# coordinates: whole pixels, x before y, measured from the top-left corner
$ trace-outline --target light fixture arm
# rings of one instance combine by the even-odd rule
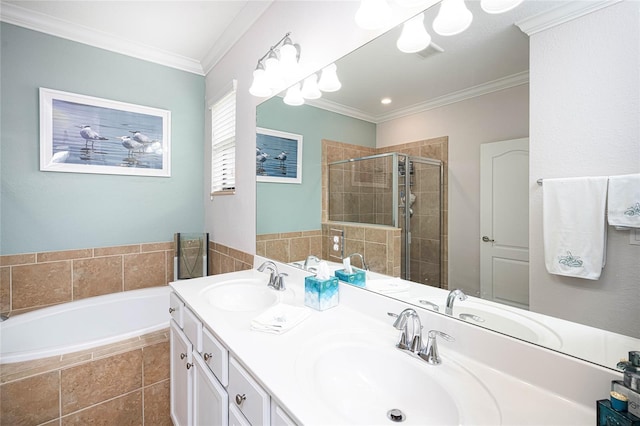
[[[291,32],[287,32],[275,45],[271,46],[269,50],[258,60],[258,64],[262,63],[267,57],[270,53],[275,51],[285,40],[287,38],[291,35]],[[299,45],[295,44],[294,46],[295,46],[298,52],[298,58],[299,60],[300,50]]]

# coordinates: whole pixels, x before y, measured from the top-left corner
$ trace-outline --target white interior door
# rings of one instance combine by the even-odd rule
[[[528,280],[529,264],[528,215],[529,204],[528,195],[529,155],[528,138],[481,144],[481,233],[480,238],[481,274],[481,294],[482,298],[522,308],[528,309],[529,301],[529,284]]]

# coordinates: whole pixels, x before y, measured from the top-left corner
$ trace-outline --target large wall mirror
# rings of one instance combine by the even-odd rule
[[[611,33],[609,25],[619,16],[636,16],[640,7],[634,2],[541,1],[526,0],[515,9],[501,15],[488,15],[480,9],[480,1],[465,2],[475,18],[469,29],[458,35],[445,37],[435,34],[431,27],[439,6],[426,10],[424,22],[432,37],[432,45],[419,53],[403,53],[395,46],[402,29],[401,25],[335,62],[343,88],[300,106],[285,105],[281,94],[260,104],[256,110],[259,127],[303,136],[302,163],[302,184],[257,182],[257,253],[283,261],[303,260],[309,254],[327,257],[327,243],[322,241],[322,231],[332,227],[329,220],[327,163],[393,152],[440,159],[443,165],[440,233],[437,245],[423,246],[422,253],[437,251],[442,268],[426,273],[412,273],[411,281],[448,290],[458,288],[468,295],[506,304],[517,319],[518,308],[567,321],[585,341],[587,349],[552,341],[529,341],[612,368],[625,353],[608,354],[606,362],[600,355],[608,337],[596,333],[602,329],[623,340],[625,348],[640,350],[640,246],[631,244],[633,234],[619,232],[613,236],[611,271],[595,284],[572,281],[565,285],[570,291],[602,294],[602,308],[582,314],[564,314],[562,306],[574,304],[572,297],[559,301],[553,292],[529,282],[528,253],[529,237],[542,232],[529,226],[529,205],[539,201],[540,188],[535,179],[555,176],[532,176],[528,151],[539,159],[560,154],[529,145],[530,105],[570,108],[581,99],[540,99],[553,91],[547,86],[544,92],[537,92],[540,81],[530,80],[530,67],[552,67],[562,74],[562,67],[584,66],[591,61],[600,62],[599,52],[592,52],[586,39],[584,47],[551,64],[535,63],[546,53],[541,48],[530,56],[530,34],[550,23],[573,26],[568,33]],[[515,258],[520,266],[510,271],[507,279],[487,287],[485,260],[487,243],[499,238],[516,248]],[[613,34],[621,39],[615,42],[628,47],[627,60],[615,66],[635,70],[634,90],[638,89],[638,22],[625,21]],[[518,203],[511,211],[519,213],[492,220],[505,226],[501,230],[486,227],[486,198],[501,198]],[[503,184],[486,187],[485,173],[506,152],[516,152],[515,163],[493,173]],[[400,269],[374,262],[372,269],[399,277]],[[585,162],[581,154],[562,160],[570,168],[572,162]],[[562,30],[547,39],[562,46]],[[621,173],[640,173],[640,157],[633,170],[625,169]],[[624,141],[629,146],[638,144],[638,134]],[[364,196],[350,201],[369,206]],[[417,192],[416,209],[426,196]],[[581,17],[574,19],[557,18],[578,13]],[[375,244],[365,241],[360,247],[375,248]],[[389,98],[392,103],[382,104],[382,98]],[[579,312],[580,306],[565,310]],[[633,107],[637,112],[638,92]],[[625,111],[626,104],[614,107]]]

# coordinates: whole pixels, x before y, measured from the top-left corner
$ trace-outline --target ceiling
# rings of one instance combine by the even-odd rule
[[[620,0],[526,0],[514,10],[500,15],[490,15],[482,11],[478,0],[466,0],[467,5],[474,17],[471,27],[461,34],[448,37],[438,36],[430,28],[439,8],[437,4],[426,12],[425,23],[434,43],[445,51],[427,56],[401,53],[395,46],[401,27],[397,27],[338,61],[338,75],[344,85],[339,92],[324,94],[323,98],[307,103],[323,108],[376,123],[466,99],[486,93],[528,83],[528,35],[552,25],[581,16],[593,9]],[[134,1],[0,0],[0,17],[2,21],[205,76],[235,43],[267,9],[274,0]],[[380,105],[382,96],[392,97],[392,105]]]
[[[54,0],[42,1],[20,0],[0,0],[0,17],[3,21],[46,33],[202,75],[210,70],[271,4],[273,0],[248,1],[238,0],[219,1],[76,1]]]

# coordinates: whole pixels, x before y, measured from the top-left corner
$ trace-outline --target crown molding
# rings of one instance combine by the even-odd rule
[[[265,0],[261,1],[249,1],[226,29],[210,50],[201,61],[204,72],[207,75],[236,43],[271,5],[274,0]]]
[[[23,8],[11,3],[2,3],[0,10],[0,20],[4,22],[62,38],[159,64],[204,76],[203,68],[199,61],[139,43],[135,43],[113,35],[97,31],[94,29],[68,22],[64,20]]]
[[[316,100],[307,100],[306,104],[376,124],[448,105],[495,92],[529,83],[529,72],[525,71],[479,85],[468,88],[404,108],[397,109],[389,113],[378,115],[372,115],[360,110],[321,98]]]
[[[623,0],[586,0],[584,1],[577,1],[567,2],[555,8],[521,20],[515,23],[523,32],[529,36],[578,18],[593,12],[611,6]]]

